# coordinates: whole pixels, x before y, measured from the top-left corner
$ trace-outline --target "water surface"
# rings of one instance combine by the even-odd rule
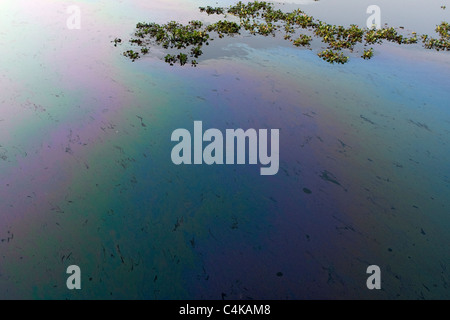
[[[126,39],[138,21],[166,22],[170,20],[216,19],[199,14],[196,8],[207,1],[77,1],[82,11],[82,30],[67,30],[67,1],[17,1],[4,1],[0,6],[0,43],[3,49],[0,67],[0,298],[16,298],[261,299],[359,298],[382,299],[448,299],[450,155],[448,92],[450,57],[445,53],[389,44],[376,48],[374,59],[367,61],[352,56],[348,65],[331,65],[319,59],[314,51],[297,49],[274,39],[252,40],[242,37],[215,43],[197,68],[172,67],[152,56],[131,63],[109,42],[118,36]],[[170,159],[172,131],[178,128],[193,130],[193,120],[202,120],[204,128],[280,128],[280,171],[275,177],[259,176],[259,166],[174,166]],[[441,1],[379,1],[383,22],[430,34],[441,19],[448,19],[448,10],[440,10]],[[298,6],[318,18],[335,23],[365,25],[365,1],[302,1]],[[66,268],[74,263],[82,269],[82,291],[72,292],[66,289]],[[367,266],[374,264],[382,269],[382,290],[372,292],[366,288]]]

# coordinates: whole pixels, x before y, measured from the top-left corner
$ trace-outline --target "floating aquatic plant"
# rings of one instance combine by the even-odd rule
[[[224,9],[219,7],[216,8],[209,6],[205,7],[200,7],[200,12],[206,12],[208,15],[217,14],[219,15],[224,14]]]
[[[177,54],[177,58],[180,63],[182,66],[186,64],[188,60],[188,56],[186,54],[182,53],[181,52],[178,56]]]
[[[198,46],[191,49],[191,56],[195,57],[196,58],[197,58],[203,54],[203,51],[201,50],[201,46]]]
[[[430,49],[434,49],[438,51],[442,50],[446,51],[450,50],[450,24],[446,22],[442,22],[441,24],[436,27],[435,31],[440,35],[440,39],[431,38],[427,35],[423,35],[422,38],[424,45],[425,48]]]
[[[363,55],[361,57],[364,59],[371,59],[373,57],[374,51],[373,53],[373,48],[368,49],[370,50],[364,50]]]
[[[165,57],[165,62],[171,64],[169,65],[173,65],[177,60],[176,56],[168,54]]]
[[[318,53],[318,56],[322,58],[324,60],[332,64],[335,63],[345,64],[348,60],[348,57],[342,54],[344,53],[340,52],[337,52],[330,49],[328,49]]]
[[[117,44],[119,44],[123,41],[119,38],[115,38],[112,42],[113,42],[115,47],[117,47]]]
[[[292,43],[296,46],[306,46],[310,45],[312,38],[313,37],[305,35],[301,35]]]
[[[123,53],[124,56],[129,58],[133,61],[134,61],[139,58],[140,58],[140,56],[138,52],[134,52],[133,50],[129,50]]]
[[[289,12],[284,12],[275,8],[274,4],[264,1],[257,1],[246,3],[240,1],[236,5],[226,8],[208,6],[199,8],[201,12],[219,15],[232,15],[239,18],[239,23],[225,19],[205,26],[201,21],[194,20],[185,25],[172,21],[163,25],[152,23],[137,23],[134,38],[128,41],[133,45],[141,46],[141,54],[147,54],[151,46],[159,46],[165,49],[187,50],[176,55],[170,54],[166,55],[165,61],[173,66],[176,62],[183,66],[191,59],[191,65],[195,66],[199,63],[192,58],[198,59],[203,53],[202,48],[217,36],[220,38],[238,35],[243,31],[251,35],[275,36],[284,31],[284,39],[290,41],[296,47],[310,46],[313,36],[321,41],[325,47],[323,51],[319,52],[317,56],[330,63],[346,63],[349,59],[342,50],[353,52],[357,45],[367,45],[380,44],[386,41],[402,44],[411,44],[418,43],[419,36],[413,31],[410,37],[399,33],[399,29],[404,29],[404,27],[395,28],[386,26],[380,29],[370,28],[361,28],[353,24],[348,27],[333,25],[315,19],[299,9]],[[427,35],[421,36],[424,48],[442,50],[450,50],[449,40],[450,28],[448,22],[443,22],[435,28],[440,38],[432,38]],[[129,50],[123,54],[133,60],[140,58],[139,53]],[[372,47],[362,53],[361,58],[366,59],[371,59],[374,53]],[[115,46],[123,41],[117,38],[113,41]]]
[[[234,22],[232,22],[220,20],[216,23],[209,25],[206,29],[206,31],[210,32],[215,31],[219,36],[221,39],[224,35],[234,35],[239,34],[240,30],[240,25]]]

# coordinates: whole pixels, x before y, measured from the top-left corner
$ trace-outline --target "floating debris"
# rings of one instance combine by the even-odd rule
[[[369,123],[373,125],[375,125],[375,123],[369,119],[362,115],[360,115],[360,118]]]
[[[323,171],[321,176],[319,177],[322,178],[324,180],[335,184],[341,186],[341,184],[337,181],[335,176],[331,173],[325,170],[326,171]]]
[[[118,44],[122,43],[122,40],[120,38],[116,38],[112,41],[110,42],[113,42],[115,47],[117,47],[117,43]]]
[[[424,47],[428,49],[434,49],[437,51],[443,50],[445,51],[449,51],[450,49],[450,24],[447,22],[442,22],[441,24],[436,27],[435,31],[440,35],[439,39],[434,38],[430,38],[427,34],[422,36],[422,40],[424,44]]]
[[[407,121],[415,125],[420,128],[424,129],[430,132],[431,132],[430,128],[425,124],[424,123],[416,122],[412,120],[409,120]]]

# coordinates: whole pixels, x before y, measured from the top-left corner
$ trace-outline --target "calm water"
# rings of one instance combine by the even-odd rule
[[[0,223],[0,298],[39,298],[238,299],[368,298],[373,299],[449,299],[450,187],[450,56],[446,53],[388,44],[376,48],[375,57],[368,62],[354,57],[344,66],[329,65],[318,58],[313,50],[300,50],[273,39],[263,42],[242,38],[219,41],[205,55],[198,68],[171,67],[151,56],[133,63],[120,55],[125,47],[116,48],[109,42],[116,37],[128,38],[137,22],[201,19],[211,21],[215,18],[198,14],[196,7],[209,1],[76,1],[82,11],[82,30],[68,30],[66,25],[68,1],[14,1],[2,1],[0,8]],[[259,166],[175,166],[170,160],[172,131],[178,128],[193,130],[193,120],[202,120],[204,128],[280,128],[280,170],[276,176],[259,176]],[[437,23],[449,19],[450,8],[442,10],[443,1],[377,1],[382,10],[382,22],[431,35]],[[368,1],[320,1],[297,1],[302,9],[318,18],[334,23],[366,25]],[[66,288],[66,267],[76,264],[82,269],[82,290],[73,293]],[[367,266],[375,264],[382,269],[382,290],[371,291],[366,288]],[[218,1],[219,5],[229,5],[234,1]]]

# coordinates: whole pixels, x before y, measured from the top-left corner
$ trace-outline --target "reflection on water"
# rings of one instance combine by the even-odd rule
[[[109,41],[132,32],[136,21],[165,22],[172,19],[210,18],[197,14],[198,1],[134,1],[118,3],[102,1],[79,1],[82,12],[82,30],[66,30],[65,1],[6,1],[1,3],[0,31],[2,49],[0,113],[0,298],[208,298],[217,299],[280,298],[448,298],[449,199],[450,177],[448,83],[450,60],[448,54],[388,45],[378,48],[372,61],[353,59],[345,66],[332,66],[320,60],[313,51],[298,49],[271,41],[270,45],[238,39],[216,42],[198,68],[171,67],[152,57],[131,63]],[[255,166],[174,166],[170,159],[172,130],[192,127],[194,120],[201,120],[206,128],[280,128],[280,171],[275,177],[262,177]],[[419,32],[429,32],[428,23],[437,24],[443,16],[439,1],[416,1],[400,10],[397,3],[380,1],[383,17],[393,25],[404,25]],[[366,18],[364,2],[342,1],[339,12],[333,0],[302,4],[309,13],[333,23],[349,23],[348,16],[363,26]],[[84,290],[74,293],[65,289],[66,267],[72,264],[81,266]],[[366,268],[373,263],[382,269],[382,291],[366,290]],[[428,20],[413,19],[420,12],[427,12]]]

